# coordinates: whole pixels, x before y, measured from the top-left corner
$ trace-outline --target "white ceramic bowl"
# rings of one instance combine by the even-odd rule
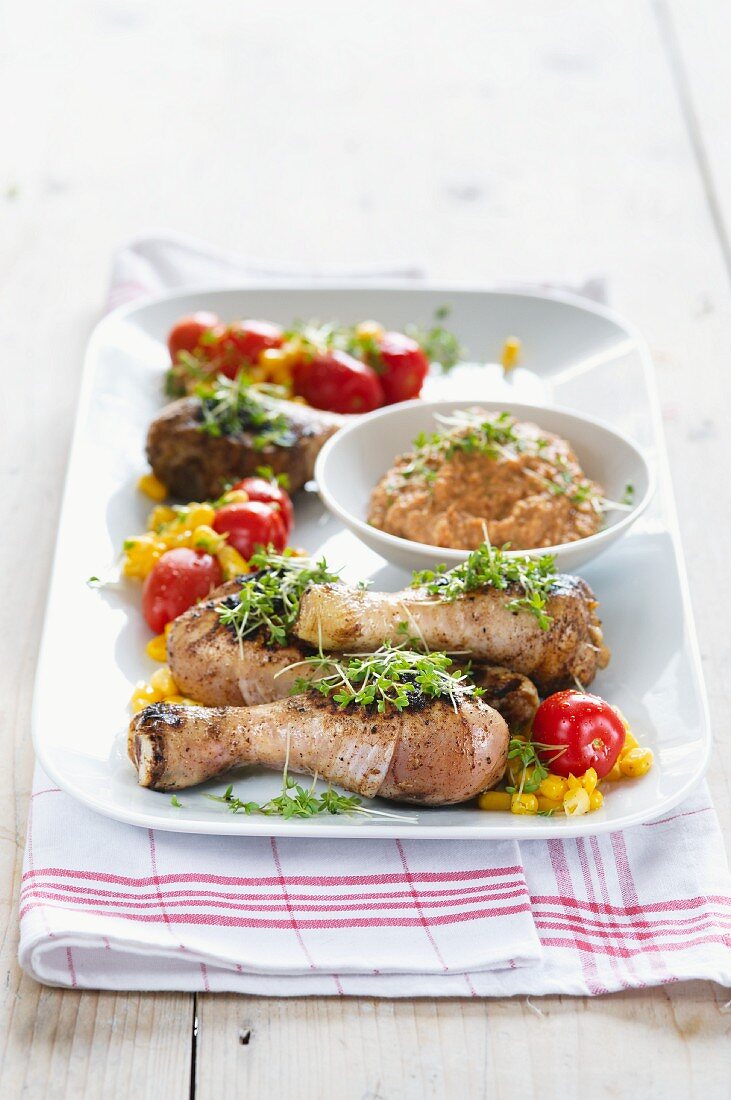
[[[412,450],[412,441],[422,432],[435,431],[434,413],[450,413],[476,403],[463,400],[428,402],[418,399],[379,410],[338,431],[321,450],[316,463],[315,476],[321,498],[329,510],[374,551],[391,562],[406,569],[431,568],[443,562],[452,567],[467,558],[468,551],[431,546],[388,534],[369,525],[366,518],[371,491],[399,454]],[[605,527],[594,535],[576,541],[531,551],[508,551],[513,556],[554,554],[560,571],[571,572],[601,553],[627,531],[648,505],[655,485],[652,472],[640,449],[625,436],[597,420],[562,409],[509,402],[483,401],[480,405],[495,411],[508,411],[518,419],[531,421],[570,442],[587,477],[600,484],[609,500],[622,500],[628,482],[635,487],[633,509],[607,512]]]

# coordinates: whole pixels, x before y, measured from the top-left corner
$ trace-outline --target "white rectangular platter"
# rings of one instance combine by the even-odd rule
[[[710,747],[707,707],[676,525],[652,366],[642,338],[610,311],[567,296],[478,290],[290,285],[286,287],[189,291],[169,295],[119,310],[102,321],[90,340],[60,522],[35,691],[33,733],[37,755],[45,771],[61,788],[96,811],[135,825],[191,833],[299,836],[522,839],[585,835],[618,829],[661,816],[685,797],[705,771]],[[88,588],[86,579],[111,571],[125,537],[143,530],[149,505],[134,488],[145,468],[144,441],[148,424],[162,405],[162,376],[167,364],[166,333],[177,318],[196,309],[212,309],[224,319],[260,317],[287,324],[296,318],[336,319],[344,324],[374,318],[397,330],[412,322],[427,323],[443,305],[451,307],[449,322],[478,363],[496,363],[505,337],[517,334],[523,345],[522,366],[505,381],[498,367],[459,367],[453,375],[428,379],[427,395],[556,404],[601,418],[633,437],[656,466],[659,487],[650,508],[626,537],[582,571],[598,596],[612,660],[591,688],[623,709],[641,742],[655,750],[656,767],[643,779],[614,786],[600,811],[578,818],[541,818],[480,811],[473,805],[436,809],[405,809],[409,820],[369,819],[325,815],[301,821],[232,814],[205,794],[221,793],[231,780],[239,797],[264,802],[279,790],[275,772],[245,772],[180,794],[181,808],[172,807],[170,796],[139,788],[125,753],[128,700],[136,680],[148,679],[155,666],[143,652],[149,633],[140,614],[140,588],[132,580],[100,589]],[[294,542],[320,553],[351,582],[370,577],[376,590],[399,589],[409,578],[366,548],[326,513],[314,490],[297,497]]]

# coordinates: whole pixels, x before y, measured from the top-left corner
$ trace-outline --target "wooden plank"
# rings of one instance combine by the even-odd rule
[[[710,779],[725,826],[731,823],[729,633],[719,625],[719,579],[725,575],[731,522],[724,510],[714,516],[711,540],[705,510],[727,493],[731,303],[722,255],[655,10],[648,2],[500,5],[466,0],[412,5],[372,0],[367,13],[331,0],[220,3],[215,22],[196,0],[180,0],[174,21],[162,0],[103,5],[81,0],[71,21],[62,6],[43,0],[4,11],[0,92],[9,157],[0,168],[0,290],[4,307],[2,437],[9,460],[0,473],[6,535],[0,542],[3,573],[14,580],[0,606],[0,735],[5,767],[0,774],[0,873],[5,984],[0,994],[0,1032],[4,1049],[0,1096],[187,1095],[192,997],[77,993],[41,989],[19,975],[14,962],[17,888],[31,769],[29,698],[62,475],[84,342],[103,296],[111,250],[118,241],[153,224],[189,232],[277,267],[421,263],[439,278],[473,282],[528,279],[570,282],[596,273],[609,277],[612,300],[645,330],[656,351],[676,488],[718,744]],[[539,1002],[540,1017],[524,1001],[391,1003],[200,998],[199,1095],[305,1086],[327,1095],[479,1095],[619,1094],[653,1065],[654,1081],[645,1094],[720,1094],[724,1017],[712,986],[699,985],[591,1001],[554,998]],[[713,134],[710,169],[721,177],[728,81],[723,56],[724,5],[703,0],[694,27],[686,5],[679,40],[700,43],[689,71],[702,135]],[[83,705],[83,672],[59,706]],[[239,1044],[238,1029],[254,1026],[249,1045]],[[706,77],[701,71],[705,50],[715,61]],[[708,41],[697,28],[709,17]],[[37,65],[27,69],[28,41]]]
[[[83,350],[95,309],[105,293],[98,277],[75,268],[73,239],[67,219],[81,224],[86,201],[80,191],[52,174],[46,106],[56,95],[51,74],[41,63],[34,75],[35,88],[29,88],[16,59],[0,66],[0,96],[6,105],[17,101],[19,87],[27,90],[22,107],[12,111],[3,130],[14,157],[4,158],[0,186],[0,287],[4,331],[3,399],[0,405],[0,432],[3,460],[0,469],[0,497],[7,526],[0,543],[0,562],[6,583],[0,607],[0,849],[0,971],[5,977],[0,988],[0,1097],[187,1097],[190,1077],[193,997],[185,994],[149,995],[74,992],[43,988],[21,973],[17,964],[17,903],[33,758],[30,736],[30,701],[52,549]],[[39,5],[39,49],[47,65],[53,48],[63,55],[62,40],[54,48],[52,4]],[[2,47],[31,32],[20,12],[8,13]],[[59,700],[60,711],[84,704],[84,671],[80,666],[77,683],[69,685],[68,698]],[[74,638],[82,655],[88,641]]]
[[[728,84],[728,50],[731,43],[731,10],[727,4],[704,0],[689,4],[673,0],[655,0],[658,20],[674,75],[679,103],[686,118],[700,172],[703,177],[719,241],[723,248],[728,272],[731,278],[731,101]]]
[[[169,1097],[188,1096],[191,1067],[190,1043],[192,1019],[192,997],[170,994],[125,994],[66,991],[43,988],[25,976],[12,975],[3,1006],[4,1028],[8,1029],[0,1078],[0,1095],[11,1097],[106,1097],[122,1100],[136,1096],[158,1100],[162,1088]]]
[[[729,1071],[723,1052],[731,1031],[731,1017],[724,1010],[725,990],[712,991],[706,983],[691,983],[647,993],[633,992],[595,1000],[556,997],[486,1001],[374,1001],[363,999],[263,999],[223,996],[204,998],[198,1041],[197,1100],[216,1100],[233,1081],[241,1094],[258,1096],[265,1088],[273,1095],[315,1095],[326,1100],[358,1100],[363,1097],[406,1100],[450,1096],[515,1100],[536,1096],[552,1100],[580,1100],[584,1097],[687,1095],[692,1098],[726,1093]]]

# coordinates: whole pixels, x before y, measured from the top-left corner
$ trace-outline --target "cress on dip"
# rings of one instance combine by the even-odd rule
[[[489,539],[495,545],[528,550],[572,542],[596,533],[602,525],[605,501],[602,488],[586,477],[569,442],[530,422],[519,421],[506,412],[497,413],[481,408],[473,408],[445,416],[435,415],[439,430],[416,438],[413,451],[397,457],[392,468],[381,479],[371,494],[368,522],[380,530],[409,540],[437,546],[473,551],[484,541],[486,527]]]

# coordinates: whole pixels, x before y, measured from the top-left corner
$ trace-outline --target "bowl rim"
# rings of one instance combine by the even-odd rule
[[[334,433],[319,452],[314,466],[314,477],[320,497],[330,511],[367,543],[369,538],[396,551],[410,551],[434,556],[433,551],[444,556],[445,564],[457,564],[465,560],[471,551],[438,546],[404,538],[380,530],[342,506],[334,497],[327,485],[323,473],[330,454],[345,439],[375,421],[393,418],[405,411],[417,408],[426,411],[443,407],[467,406],[477,403],[499,411],[528,410],[537,413],[556,413],[606,431],[631,449],[646,475],[647,486],[642,498],[616,522],[580,539],[541,548],[505,550],[508,557],[529,557],[558,556],[578,547],[598,553],[606,541],[620,538],[647,508],[656,490],[656,474],[655,465],[632,438],[600,418],[581,413],[561,405],[549,405],[515,401],[481,399],[467,400],[452,399],[426,400],[416,398],[375,410],[344,426]]]

